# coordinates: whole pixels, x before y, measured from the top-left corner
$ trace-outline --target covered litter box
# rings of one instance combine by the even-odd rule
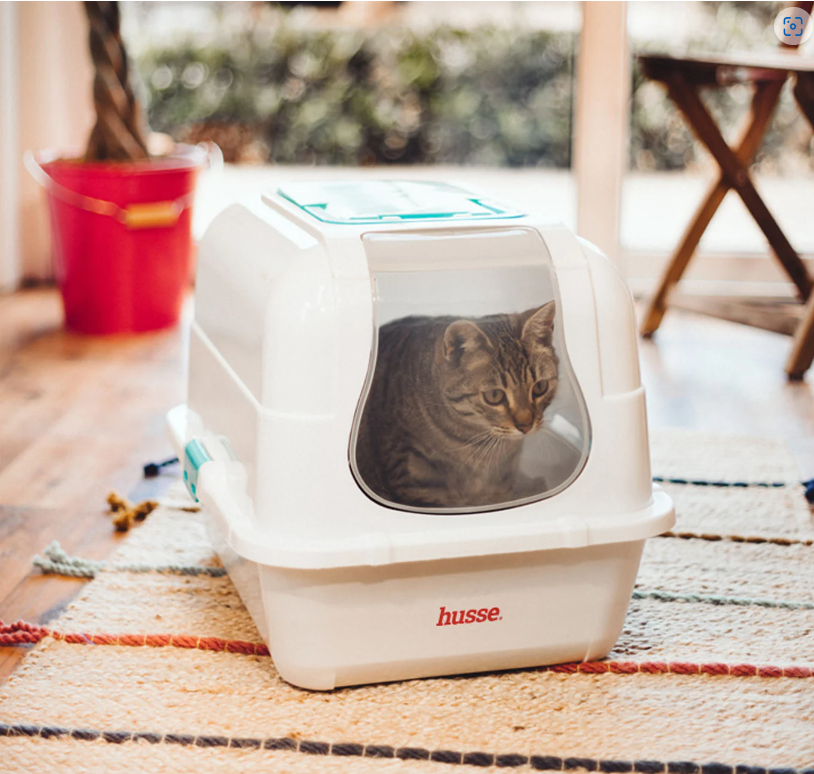
[[[598,659],[611,650],[623,626],[645,539],[674,525],[672,501],[651,480],[644,393],[640,381],[632,299],[615,267],[591,245],[566,230],[448,184],[385,181],[357,183],[291,183],[251,204],[230,206],[212,223],[200,247],[195,312],[190,341],[188,401],[167,416],[190,492],[202,502],[212,540],[268,646],[280,675],[293,684],[321,691],[345,685]]]

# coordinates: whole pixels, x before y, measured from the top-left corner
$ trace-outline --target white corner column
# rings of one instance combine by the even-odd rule
[[[577,233],[597,246],[624,272],[620,242],[620,227],[622,183],[627,164],[629,107],[631,86],[631,76],[627,42],[626,3],[613,0],[608,2],[591,1],[583,2],[583,19],[577,62],[573,165],[578,191],[577,218]]]
[[[0,293],[12,291],[18,287],[22,274],[19,221],[19,165],[18,150],[19,144],[18,131],[19,109],[18,79],[19,75],[17,38],[18,24],[18,13],[17,2],[0,3]]]
[[[93,94],[93,72],[88,43],[88,27],[82,2],[72,0],[68,2],[35,2],[11,3],[17,7],[18,70],[18,128],[17,161],[19,173],[19,213],[23,279],[45,281],[53,279],[52,271],[48,215],[42,191],[23,168],[22,157],[25,151],[54,150],[60,152],[82,152],[94,122]]]

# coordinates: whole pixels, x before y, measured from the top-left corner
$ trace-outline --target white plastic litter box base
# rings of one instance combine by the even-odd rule
[[[240,558],[226,545],[211,518],[209,534],[269,648],[277,670],[290,683],[313,690],[329,690],[342,686],[594,660],[607,655],[621,634],[645,540],[640,540],[583,547],[393,565],[317,570],[286,569],[262,565]]]

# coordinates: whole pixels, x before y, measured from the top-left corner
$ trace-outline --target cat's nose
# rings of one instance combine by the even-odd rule
[[[526,434],[533,428],[533,415],[529,412],[519,412],[515,415],[514,422],[515,426],[521,433]]]

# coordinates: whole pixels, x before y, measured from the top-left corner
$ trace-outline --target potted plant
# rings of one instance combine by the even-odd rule
[[[95,70],[93,92],[97,119],[83,156],[50,153],[26,154],[26,166],[46,191],[50,216],[55,274],[62,296],[67,328],[86,334],[104,334],[156,330],[177,323],[189,279],[192,256],[191,224],[192,206],[197,174],[207,162],[207,150],[199,146],[174,146],[167,155],[154,156],[149,152],[144,112],[133,88],[130,65],[120,32],[120,14],[117,2],[85,2],[90,28],[90,50]]]

